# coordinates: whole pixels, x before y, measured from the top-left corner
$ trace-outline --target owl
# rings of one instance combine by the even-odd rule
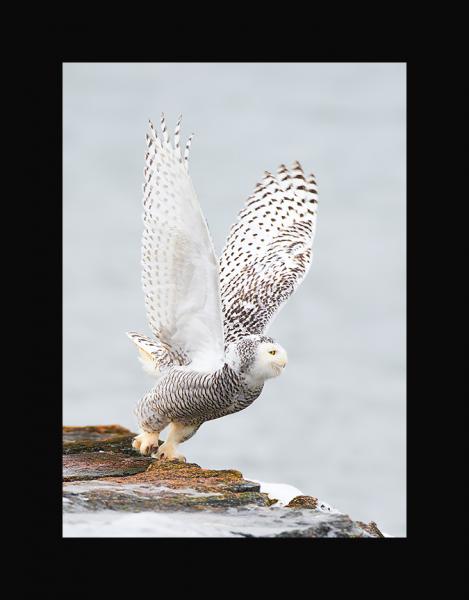
[[[153,337],[131,332],[126,333],[137,347],[143,368],[157,381],[138,403],[135,411],[140,431],[133,441],[133,447],[142,454],[161,460],[185,460],[177,446],[192,437],[204,422],[222,417],[245,409],[261,394],[265,381],[280,375],[287,364],[287,353],[279,343],[266,334],[274,317],[303,280],[311,264],[318,200],[316,181],[313,175],[305,176],[299,162],[295,161],[290,169],[282,164],[274,175],[267,171],[245,204],[231,228],[221,257],[217,259],[207,224],[198,201],[188,169],[189,151],[193,134],[189,137],[182,154],[180,142],[181,116],[171,140],[162,114],[160,132],[150,121],[146,141],[143,194],[142,280],[147,318]],[[159,444],[160,433],[169,425],[165,443]]]

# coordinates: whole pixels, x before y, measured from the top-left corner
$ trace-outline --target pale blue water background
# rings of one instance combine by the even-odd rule
[[[149,116],[156,121],[164,109],[171,130],[180,111],[183,115],[183,140],[194,130],[190,172],[218,252],[232,222],[264,171],[297,159],[318,177],[320,200],[314,262],[306,280],[269,330],[289,352],[289,365],[281,377],[267,383],[261,397],[246,411],[203,425],[198,434],[181,448],[190,460],[207,467],[236,468],[260,480],[288,483],[323,499],[359,520],[374,520],[391,535],[405,535],[405,68],[405,64],[68,64],[64,65],[64,418],[66,424],[119,423],[135,430],[134,404],[152,382],[141,369],[125,330],[147,332],[140,280],[141,192],[145,133]]]

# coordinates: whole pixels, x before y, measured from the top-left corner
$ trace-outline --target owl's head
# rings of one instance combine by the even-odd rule
[[[236,371],[244,375],[252,385],[262,385],[266,379],[276,377],[281,374],[287,363],[287,354],[284,348],[279,344],[269,337],[261,335],[249,335],[230,345],[227,350],[226,356],[228,364]]]

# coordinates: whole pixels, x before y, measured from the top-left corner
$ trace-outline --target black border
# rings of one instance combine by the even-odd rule
[[[84,59],[85,52],[65,51],[60,58],[50,56],[29,80],[29,100],[33,102],[36,133],[32,142],[39,167],[35,175],[41,203],[28,204],[28,212],[32,211],[37,239],[33,258],[40,264],[35,273],[37,277],[33,301],[41,308],[35,318],[41,330],[37,337],[41,346],[35,353],[35,366],[39,372],[35,385],[33,407],[35,428],[41,431],[41,438],[34,437],[34,460],[38,469],[28,475],[36,505],[34,528],[37,539],[32,543],[41,545],[47,540],[56,553],[77,551],[76,557],[95,543],[98,553],[110,542],[108,538],[63,539],[61,529],[61,469],[62,385],[61,366],[62,344],[61,332],[62,324],[62,276],[63,262],[61,249],[62,209],[62,62],[181,62],[170,58],[116,60],[115,54],[103,52],[96,54],[91,61]],[[415,108],[412,108],[415,66],[403,57],[391,59],[382,56],[380,60],[337,58],[328,59],[300,60],[209,60],[211,62],[407,62],[407,79],[408,125],[415,117]],[[132,543],[137,556],[151,548],[157,553],[162,547],[166,549],[175,543],[174,552],[192,551],[190,544],[204,543],[206,549],[214,542],[210,539],[191,539],[125,538],[126,550]],[[383,540],[360,540],[358,554],[371,545],[379,544],[381,548],[404,544],[416,536],[418,519],[416,503],[408,500],[407,517],[407,538],[395,538]],[[247,548],[246,544],[254,544],[258,551],[260,543],[266,552],[276,540],[268,539],[215,539],[236,549],[236,544],[244,544],[238,549],[244,552]],[[414,288],[417,258],[410,252],[408,234],[407,289]],[[417,217],[414,203],[407,203],[407,234],[416,224]],[[409,152],[413,143],[407,126],[408,192],[411,188],[410,180],[412,173],[409,167],[415,154]],[[313,540],[323,550],[325,545],[341,547],[352,540]],[[308,543],[308,555],[312,549],[308,539],[283,539],[277,543],[300,546]],[[414,470],[411,481],[407,475],[408,498],[415,494],[417,485]],[[409,297],[408,319],[416,316]],[[408,374],[408,386],[416,380]],[[408,339],[406,351],[413,351]],[[186,60],[183,62],[207,62],[203,60]],[[59,373],[52,368],[53,363],[59,366]],[[408,366],[413,364],[409,355]],[[279,545],[273,550],[278,553]],[[37,223],[41,224],[38,232]]]

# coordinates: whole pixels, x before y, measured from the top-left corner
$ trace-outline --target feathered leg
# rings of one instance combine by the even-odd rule
[[[132,447],[137,450],[143,455],[147,455],[158,448],[159,436],[159,432],[143,432],[135,437],[132,443]]]
[[[162,460],[171,460],[186,461],[186,458],[181,454],[177,452],[177,445],[189,439],[193,436],[200,426],[200,424],[192,425],[188,425],[176,422],[171,422],[168,432],[168,436],[165,442],[159,447],[157,452],[151,455],[153,457]]]

